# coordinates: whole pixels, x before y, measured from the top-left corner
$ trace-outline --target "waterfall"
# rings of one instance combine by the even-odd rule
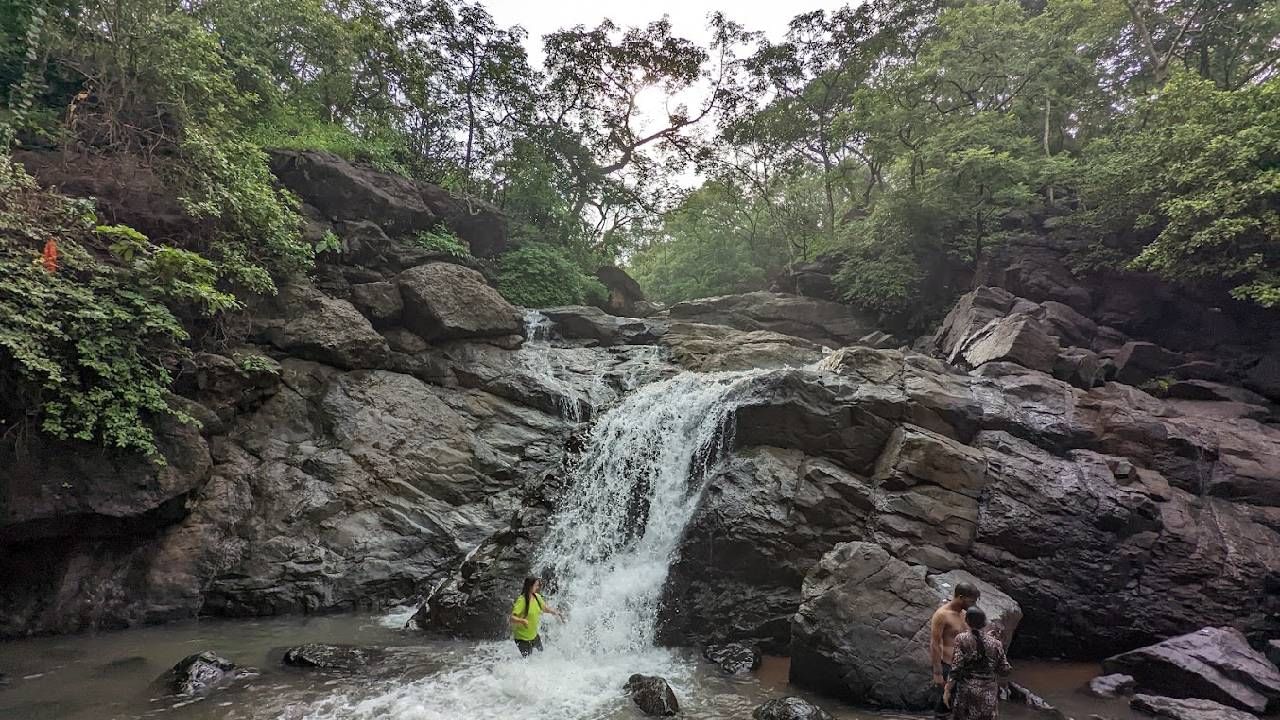
[[[594,420],[583,450],[568,466],[570,482],[532,563],[549,575],[548,602],[568,615],[567,622],[559,623],[543,615],[547,651],[522,662],[510,640],[470,647],[453,669],[367,697],[336,696],[325,699],[300,716],[305,718],[423,720],[507,718],[528,715],[569,720],[607,718],[628,710],[620,688],[630,673],[661,674],[678,687],[689,680],[692,667],[676,653],[653,646],[661,593],[685,527],[694,514],[711,466],[731,441],[729,420],[734,410],[750,400],[754,378],[763,371],[706,374],[687,373],[640,388]],[[511,578],[513,601],[521,578]]]
[[[518,354],[526,372],[537,378],[539,383],[554,394],[556,405],[560,415],[571,422],[582,422],[585,408],[595,409],[595,399],[590,391],[584,392],[567,379],[573,376],[572,370],[557,348],[552,345],[552,323],[546,316],[535,310],[527,310],[524,317],[526,340]],[[597,373],[593,378],[598,384],[601,378]]]

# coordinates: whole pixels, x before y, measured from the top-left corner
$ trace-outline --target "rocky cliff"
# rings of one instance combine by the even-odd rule
[[[1016,653],[1095,658],[1212,624],[1238,627],[1255,640],[1280,634],[1280,357],[1273,317],[1187,296],[1142,278],[1077,279],[1051,243],[1027,244],[990,263],[936,332],[907,348],[862,314],[831,301],[765,292],[685,303],[644,319],[616,317],[592,308],[553,308],[528,318],[492,291],[481,266],[429,253],[402,241],[407,229],[445,223],[482,255],[505,243],[496,213],[483,220],[425,189],[315,154],[285,154],[275,162],[281,179],[308,202],[313,232],[334,231],[344,250],[247,313],[243,343],[190,358],[175,389],[204,427],[164,429],[164,467],[77,447],[40,444],[10,462],[0,497],[0,574],[0,636],[108,627],[202,614],[247,615],[332,610],[426,597],[422,625],[467,636],[498,633],[511,578],[523,574],[559,495],[561,462],[574,451],[577,423],[639,384],[679,372],[763,368],[731,422],[733,450],[712,473],[667,585],[662,635],[670,643],[748,640],[796,656],[795,680],[872,703],[914,707],[923,701],[882,689],[916,682],[920,659],[885,664],[886,651],[917,639],[919,616],[956,577],[974,575],[1002,602]],[[851,604],[865,611],[849,618],[836,610]]]

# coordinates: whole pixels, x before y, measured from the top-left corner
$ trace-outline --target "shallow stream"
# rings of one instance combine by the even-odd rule
[[[7,720],[117,720],[149,718],[168,720],[503,720],[524,716],[552,720],[639,720],[643,717],[622,693],[621,685],[632,672],[659,672],[672,682],[688,720],[747,720],[755,706],[772,697],[798,693],[816,701],[839,719],[889,718],[788,687],[786,658],[768,658],[754,675],[731,679],[689,650],[649,649],[618,660],[584,667],[557,652],[554,620],[547,621],[548,652],[528,662],[521,661],[512,643],[428,642],[416,631],[401,630],[406,613],[379,616],[349,615],[233,621],[209,620],[114,632],[44,638],[0,643],[0,671],[9,675],[9,685],[0,689],[0,718]],[[1096,715],[1118,719],[1130,717],[1124,702],[1093,699],[1078,690],[1098,670],[1094,665],[1016,661],[1016,677],[1077,720]],[[208,648],[239,664],[257,667],[262,675],[214,692],[199,700],[177,701],[153,690],[152,681],[180,658]],[[404,648],[368,673],[348,675],[284,667],[280,661],[285,647],[307,642],[342,643]],[[1045,717],[1008,704],[1001,717],[1023,720]]]

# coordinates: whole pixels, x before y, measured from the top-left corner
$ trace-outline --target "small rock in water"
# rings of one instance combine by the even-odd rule
[[[346,645],[306,644],[288,649],[283,658],[283,663],[290,666],[331,670],[352,671],[364,668],[381,658],[383,652],[382,648],[362,647]]]
[[[1009,682],[1005,685],[1007,692],[1007,699],[1013,702],[1021,704],[1033,710],[1058,718],[1066,718],[1062,712],[1026,687],[1014,682]]]
[[[204,651],[185,658],[156,680],[169,692],[181,695],[198,695],[227,684],[237,679],[256,676],[258,672],[252,668],[240,668],[233,663],[209,651]]]
[[[640,674],[633,674],[628,680],[623,689],[630,694],[634,702],[646,715],[655,716],[673,716],[679,712],[679,704],[673,691],[665,679],[657,676],[648,676]]]
[[[1177,699],[1139,694],[1134,696],[1130,703],[1133,709],[1159,717],[1168,718],[1172,720],[1257,720],[1253,715],[1210,700],[1198,699]]]
[[[753,720],[833,720],[832,716],[819,707],[799,697],[789,696],[771,700],[755,708],[752,714]]]
[[[716,664],[727,674],[733,675],[749,673],[760,667],[762,657],[759,651],[752,647],[741,643],[730,643],[721,645],[709,645],[704,648],[703,654],[704,658]]]
[[[1134,691],[1136,683],[1135,679],[1129,675],[1117,673],[1095,677],[1089,683],[1088,688],[1090,693],[1102,697],[1113,697],[1130,694]]]

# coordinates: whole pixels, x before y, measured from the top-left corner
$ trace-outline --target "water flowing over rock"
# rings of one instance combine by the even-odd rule
[[[752,714],[753,720],[832,720],[832,716],[821,708],[802,698],[791,696],[771,700],[755,708]]]
[[[673,716],[679,714],[679,705],[676,695],[666,680],[660,677],[634,674],[628,680],[624,688],[644,714],[650,716]]]
[[[1179,699],[1140,694],[1131,699],[1131,708],[1158,717],[1173,720],[1254,720],[1255,716],[1220,703],[1202,699]]]
[[[1280,707],[1280,671],[1262,654],[1250,647],[1246,638],[1237,629],[1208,628],[1109,658],[1104,663],[1104,669],[1110,672],[1122,672],[1134,676],[1139,691],[1177,698],[1202,698],[1261,715]]]

